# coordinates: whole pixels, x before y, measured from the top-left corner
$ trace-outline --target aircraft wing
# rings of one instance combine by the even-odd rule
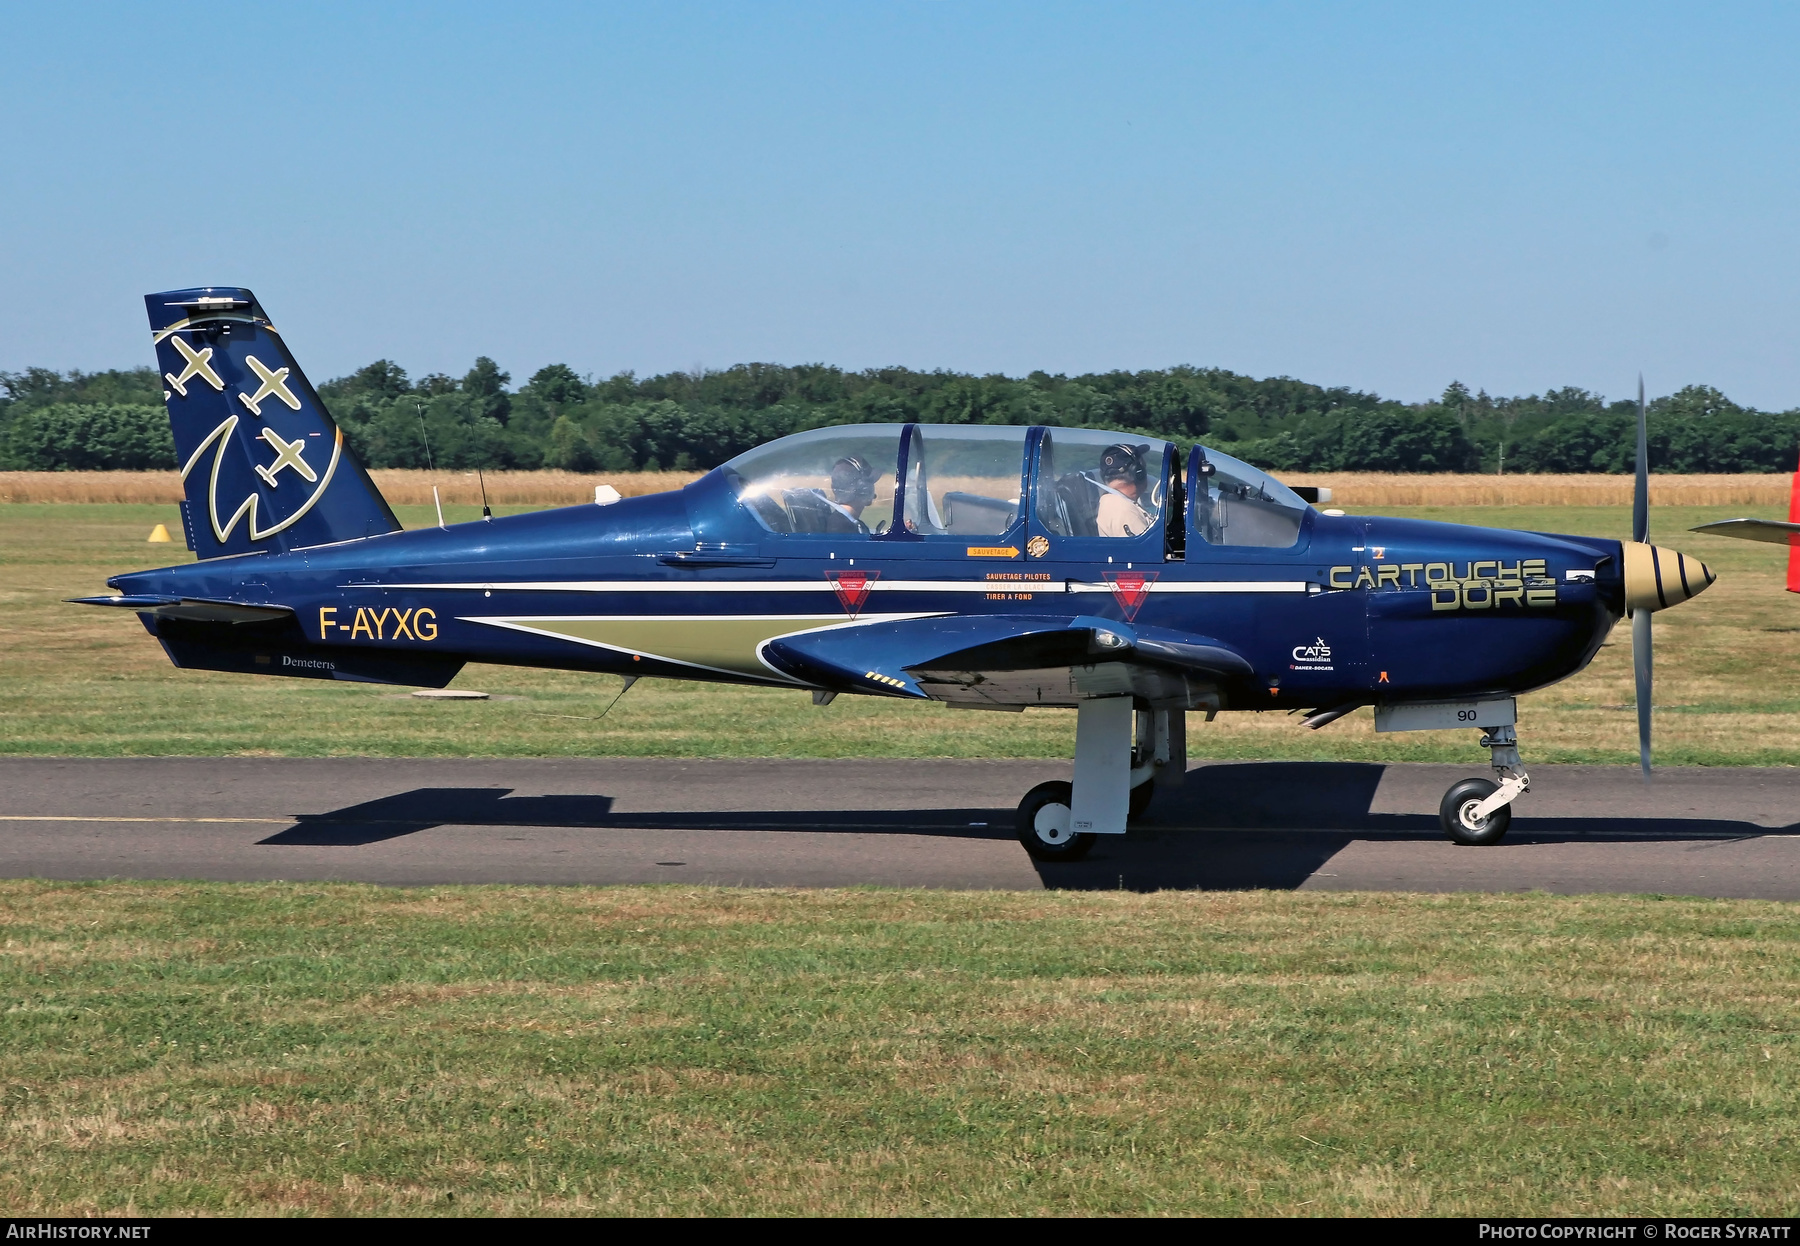
[[[825,629],[778,638],[764,645],[764,658],[791,675],[832,690],[867,692],[986,708],[1018,709],[1028,705],[1068,706],[1093,696],[1136,695],[1156,703],[1194,704],[1253,673],[1251,665],[1240,653],[1216,640],[1086,616],[973,616],[921,618]]]
[[[1782,545],[1800,545],[1800,523],[1785,522],[1761,519],[1740,518],[1715,522],[1694,527],[1692,531]]]

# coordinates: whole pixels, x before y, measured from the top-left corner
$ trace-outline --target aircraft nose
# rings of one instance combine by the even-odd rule
[[[1656,611],[1677,605],[1697,595],[1714,582],[1716,576],[1706,565],[1673,550],[1637,542],[1623,542],[1625,602],[1628,612],[1639,610]]]

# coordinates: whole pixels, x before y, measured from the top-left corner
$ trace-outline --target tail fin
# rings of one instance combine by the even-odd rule
[[[343,443],[343,436],[249,289],[210,287],[146,295],[146,302],[186,497],[181,509],[189,546],[203,559],[230,554],[312,546],[398,531],[401,524]]]

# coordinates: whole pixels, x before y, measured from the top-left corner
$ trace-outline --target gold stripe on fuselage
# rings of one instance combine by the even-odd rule
[[[764,642],[795,633],[926,616],[914,614],[863,616],[853,622],[840,614],[757,616],[556,616],[471,618],[467,621],[521,630],[709,670],[764,678],[780,677],[758,658],[758,649]]]

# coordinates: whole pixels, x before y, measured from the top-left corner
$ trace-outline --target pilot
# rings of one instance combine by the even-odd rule
[[[1140,450],[1124,443],[1107,447],[1101,458],[1101,476],[1105,489],[1097,506],[1096,525],[1099,536],[1119,538],[1141,536],[1152,528],[1155,521],[1139,500],[1146,490],[1146,474]]]
[[[838,459],[832,468],[830,476],[831,496],[830,503],[833,509],[848,519],[855,531],[867,533],[869,528],[862,522],[862,513],[875,500],[876,484],[875,473],[862,457],[853,455]]]

